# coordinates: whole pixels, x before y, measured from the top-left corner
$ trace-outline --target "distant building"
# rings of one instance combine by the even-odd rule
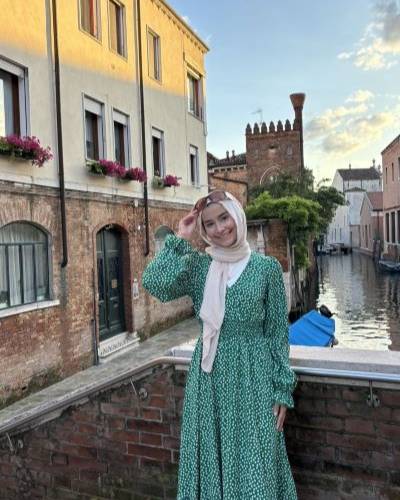
[[[303,140],[303,127],[302,112],[306,94],[300,93],[289,95],[296,115],[293,124],[287,119],[284,124],[279,120],[276,125],[271,121],[268,127],[264,121],[261,126],[256,122],[252,128],[249,123],[245,129],[246,141],[246,152],[236,155],[233,150],[231,156],[227,150],[226,158],[219,159],[209,153],[208,158],[209,184],[213,187],[223,188],[238,193],[243,197],[242,201],[246,202],[248,191],[265,183],[270,179],[280,173],[286,173],[298,176],[304,167]]]
[[[364,195],[361,206],[360,215],[360,251],[369,255],[379,258],[383,241],[383,192],[366,192]]]
[[[388,257],[395,260],[399,260],[400,256],[400,134],[382,151],[383,181],[383,205],[384,227],[384,253]]]
[[[340,245],[351,248],[356,248],[360,247],[360,212],[365,192],[378,192],[382,190],[381,174],[375,166],[364,168],[352,169],[350,165],[348,169],[337,169],[331,185],[344,194],[345,200],[345,205],[338,207],[336,211],[333,219],[329,226],[327,236],[327,244]]]

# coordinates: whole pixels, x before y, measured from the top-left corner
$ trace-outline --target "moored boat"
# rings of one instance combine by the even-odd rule
[[[337,344],[338,342],[334,335],[335,331],[335,322],[332,316],[332,314],[326,306],[321,306],[319,310],[312,310],[305,314],[289,327],[289,345],[298,345],[320,347],[331,347]]]
[[[380,260],[379,261],[379,265],[381,269],[386,271],[393,272],[400,272],[400,262],[396,262],[388,260],[382,259]]]

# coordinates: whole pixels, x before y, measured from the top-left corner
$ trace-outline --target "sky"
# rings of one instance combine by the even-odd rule
[[[262,108],[262,119],[267,122],[289,119],[293,122],[294,114],[288,95],[294,92],[304,92],[306,96],[303,114],[304,131],[305,165],[312,169],[316,180],[332,179],[337,168],[370,167],[374,158],[377,165],[381,164],[381,152],[400,132],[400,0],[279,0],[168,0],[170,4],[209,46],[210,51],[206,56],[207,150],[218,157],[225,157],[226,151],[245,152],[245,124],[260,121],[260,113],[253,113]]]

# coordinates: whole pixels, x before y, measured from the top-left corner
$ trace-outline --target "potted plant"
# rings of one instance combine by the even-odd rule
[[[173,175],[167,174],[164,177],[156,176],[153,177],[152,183],[152,187],[155,189],[162,189],[166,187],[176,187],[180,186],[179,181],[181,178]]]
[[[42,147],[38,138],[34,136],[29,136],[21,137],[17,135],[11,135],[4,137],[0,137],[0,154],[22,159],[31,160],[32,164],[41,168],[45,163],[53,158],[51,150],[49,146],[45,148]]]
[[[143,169],[137,167],[131,168],[126,168],[118,163],[119,162],[103,159],[99,160],[87,160],[86,164],[91,174],[97,175],[114,177],[123,180],[131,181],[144,182],[147,178],[146,174]]]

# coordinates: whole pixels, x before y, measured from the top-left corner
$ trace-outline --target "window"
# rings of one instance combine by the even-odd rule
[[[391,212],[390,216],[391,222],[391,242],[394,243],[395,243],[396,239],[395,238],[395,212]]]
[[[13,135],[11,134],[22,135],[28,135],[27,112],[28,108],[27,95],[27,72],[22,68],[0,58],[0,136]]]
[[[123,6],[117,2],[113,0],[109,0],[109,26],[110,48],[114,51],[120,55],[124,56],[126,55],[125,44],[125,10]]]
[[[114,138],[114,148],[115,160],[121,165],[126,167],[130,164],[129,153],[129,117],[115,110],[113,112]]]
[[[398,210],[397,213],[397,243],[399,243],[400,245],[400,210]]]
[[[160,44],[160,40],[159,36],[150,30],[148,30],[148,58],[149,76],[161,82],[161,65]]]
[[[198,152],[198,148],[194,146],[190,145],[189,151],[190,173],[190,180],[192,185],[199,186],[200,182],[199,175],[199,169]]]
[[[386,166],[385,169],[385,181],[387,185],[388,179],[388,170]]]
[[[187,77],[188,89],[188,108],[189,112],[202,119],[201,96],[201,78],[195,75],[188,71]]]
[[[398,159],[398,179],[400,182],[400,156]]]
[[[392,161],[392,183],[394,180],[394,164]]]
[[[389,224],[389,213],[386,213],[385,216],[385,238],[386,242],[390,242]]]
[[[46,234],[35,226],[24,222],[18,222],[9,224],[0,229],[0,309],[42,301],[49,298],[48,242]]]
[[[153,172],[155,176],[164,177],[165,173],[164,154],[164,136],[163,132],[153,127],[152,132],[152,143],[153,165]]]
[[[105,155],[104,131],[103,128],[104,121],[103,116],[103,105],[100,103],[87,97],[84,97],[85,128],[85,151],[86,159],[95,160],[103,159]]]
[[[81,29],[85,31],[94,37],[100,40],[100,32],[99,25],[100,27],[99,16],[99,11],[98,0],[80,0],[80,25]]]

